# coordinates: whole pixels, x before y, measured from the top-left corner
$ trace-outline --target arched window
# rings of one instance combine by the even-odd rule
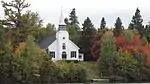
[[[62,59],[66,59],[67,57],[67,55],[65,51],[63,51],[62,54]]]

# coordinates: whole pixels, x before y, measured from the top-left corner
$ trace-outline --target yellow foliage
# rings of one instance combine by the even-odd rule
[[[25,48],[26,43],[24,42],[19,43],[19,46],[16,48],[15,49],[14,54],[17,54],[24,50]]]
[[[108,37],[106,36],[113,36],[113,32],[111,31],[106,31],[104,35],[104,36]]]

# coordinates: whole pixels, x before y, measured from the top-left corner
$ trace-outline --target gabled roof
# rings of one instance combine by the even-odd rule
[[[56,35],[54,34],[55,35],[50,35],[44,38],[39,44],[40,48],[43,49],[47,49],[49,45],[53,43],[56,39]]]
[[[70,40],[68,41],[78,49],[81,49],[79,47]]]

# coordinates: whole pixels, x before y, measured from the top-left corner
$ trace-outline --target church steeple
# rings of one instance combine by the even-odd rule
[[[65,31],[66,29],[66,24],[64,23],[63,10],[61,6],[61,14],[59,22],[59,26],[58,30],[61,31]]]

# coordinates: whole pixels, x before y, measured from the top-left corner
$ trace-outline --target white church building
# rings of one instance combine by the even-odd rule
[[[80,48],[69,39],[69,34],[66,30],[66,24],[64,23],[64,19],[61,11],[61,15],[59,24],[58,29],[55,35],[48,36],[43,40],[41,41],[39,45],[40,45],[41,48],[46,50],[47,49],[49,51],[53,61],[62,60],[72,60],[83,61],[84,57],[83,59],[83,54],[80,54],[79,51]]]

